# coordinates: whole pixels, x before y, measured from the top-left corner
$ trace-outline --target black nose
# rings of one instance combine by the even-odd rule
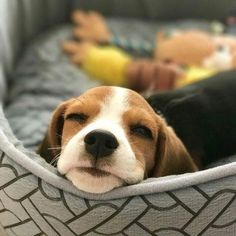
[[[85,136],[84,140],[85,144],[85,147],[88,153],[90,153],[93,157],[98,158],[107,156],[111,154],[116,150],[119,145],[119,144],[115,136],[111,133],[107,131],[103,130],[93,130]]]

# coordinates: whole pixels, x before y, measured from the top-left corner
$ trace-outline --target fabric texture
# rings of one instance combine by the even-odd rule
[[[46,0],[33,1],[29,0],[2,0],[0,4],[0,11],[6,12],[0,15],[0,42],[2,46],[0,50],[0,85],[0,97],[5,100],[4,111],[0,105],[0,222],[8,235],[90,235],[166,235],[170,236],[183,235],[234,235],[236,231],[235,215],[236,209],[236,155],[216,164],[221,166],[190,174],[149,179],[137,185],[119,188],[105,194],[89,194],[76,189],[69,181],[58,175],[56,169],[48,164],[33,151],[45,133],[51,112],[60,101],[72,96],[77,96],[86,89],[98,85],[96,81],[90,79],[76,67],[68,63],[67,57],[63,55],[59,47],[61,42],[70,36],[70,26],[57,27],[42,36],[38,34],[51,25],[66,21],[70,8],[68,1],[64,1]],[[134,20],[126,21],[126,27],[122,27],[124,21],[119,20],[109,22],[117,34],[126,35],[130,38],[140,37],[148,42],[152,42],[156,29],[162,25]],[[22,48],[33,36],[36,40],[28,47],[18,64],[16,71],[12,74],[14,65]],[[208,28],[208,24],[202,22],[190,23],[199,27]],[[178,23],[182,27],[189,27],[189,21]],[[83,1],[82,5],[92,4],[96,5],[95,1]],[[136,8],[130,8],[129,15]],[[175,26],[176,22],[167,26]]]

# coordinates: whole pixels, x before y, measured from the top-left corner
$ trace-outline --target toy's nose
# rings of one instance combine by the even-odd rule
[[[115,136],[110,132],[103,130],[93,130],[86,135],[84,139],[86,152],[87,151],[90,154],[95,158],[99,158],[111,155],[117,148],[119,145],[119,144]]]

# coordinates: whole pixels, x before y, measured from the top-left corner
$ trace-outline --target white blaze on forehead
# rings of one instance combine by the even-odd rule
[[[102,129],[110,132],[114,134],[118,140],[119,141],[121,141],[128,142],[126,136],[125,132],[123,128],[123,122],[122,118],[124,113],[129,109],[128,98],[128,92],[126,89],[117,87],[112,87],[112,91],[108,96],[104,96],[104,99],[102,103],[100,103],[101,108],[99,113],[94,117],[92,121],[76,135],[79,138],[84,138],[86,134],[87,134],[92,131],[98,129]]]
[[[118,87],[112,87],[112,92],[109,96],[105,97],[104,102],[102,105],[101,110],[96,119],[99,119],[104,117],[107,119],[115,121],[121,123],[122,121],[122,116],[126,110],[127,111],[129,109],[128,96],[128,92],[126,89]]]

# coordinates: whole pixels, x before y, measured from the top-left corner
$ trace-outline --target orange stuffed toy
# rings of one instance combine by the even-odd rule
[[[185,67],[182,79],[178,81],[177,86],[182,86],[193,82],[202,79],[204,79],[220,71],[236,68],[236,38],[232,36],[224,35],[216,35],[198,30],[192,30],[190,31],[178,31],[167,37],[161,32],[157,34],[157,42],[155,52],[155,59],[158,61],[163,61],[168,60],[176,63]]]
[[[209,33],[197,30],[192,31],[180,31],[175,33],[169,37],[165,37],[163,33],[158,33],[157,38],[157,45],[155,51],[155,59],[159,61],[171,60],[179,64],[184,65],[191,65],[200,66],[208,68],[220,69],[221,70],[234,68],[236,65],[236,38],[232,36],[223,35],[221,36],[217,35],[213,35]]]

